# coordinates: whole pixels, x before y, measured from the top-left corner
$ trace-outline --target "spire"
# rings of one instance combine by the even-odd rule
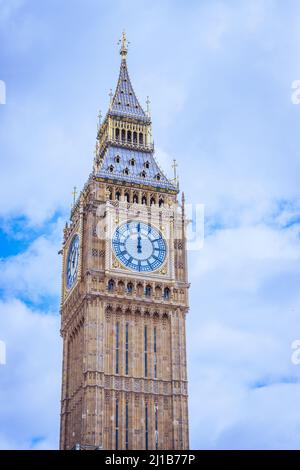
[[[111,114],[117,116],[134,118],[145,122],[150,122],[149,118],[139,103],[139,102],[133,89],[130,79],[127,66],[126,57],[128,49],[128,42],[126,38],[125,32],[122,33],[122,39],[118,42],[121,45],[120,50],[121,60],[119,78],[115,92],[111,100],[109,112]]]
[[[160,168],[154,157],[154,146],[152,142],[150,110],[150,101],[147,97],[146,106],[146,111],[142,108],[137,98],[131,83],[128,71],[126,58],[128,49],[128,42],[124,31],[120,42],[119,40],[121,60],[118,82],[114,94],[110,93],[110,105],[107,114],[97,135],[98,144],[95,151],[94,173],[96,178],[142,186],[147,186],[178,193],[177,181],[170,181]]]

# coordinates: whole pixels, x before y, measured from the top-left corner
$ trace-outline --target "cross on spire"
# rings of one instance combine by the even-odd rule
[[[150,100],[148,95],[147,98],[146,102],[147,108],[147,115],[150,116]]]
[[[129,41],[127,41],[126,34],[124,30],[123,30],[122,34],[122,38],[118,41],[118,44],[121,45],[120,52],[120,56],[121,54],[122,59],[125,59],[127,54],[128,49]]]
[[[73,198],[73,206],[75,205],[77,193],[77,189],[76,186],[74,186],[72,194]]]
[[[95,158],[97,156],[98,150],[98,141],[97,139],[95,146],[94,152]]]
[[[109,93],[110,101],[110,106],[112,104],[113,98],[113,93],[111,88]]]
[[[97,129],[97,133],[98,133],[101,126],[102,114],[100,109],[98,115]]]
[[[178,165],[176,161],[176,159],[174,159],[173,162],[172,166],[174,173],[174,180],[177,181],[177,169]]]

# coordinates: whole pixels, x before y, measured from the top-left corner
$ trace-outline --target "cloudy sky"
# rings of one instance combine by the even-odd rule
[[[119,69],[118,39],[124,27],[131,43],[127,62],[133,84],[142,104],[150,95],[154,137],[158,160],[169,176],[173,157],[178,161],[181,186],[189,203],[205,206],[205,237],[203,249],[189,252],[190,294],[190,311],[187,319],[190,408],[190,442],[192,448],[207,449],[252,448],[300,448],[300,366],[291,361],[293,340],[300,339],[300,184],[299,132],[300,106],[292,102],[292,83],[300,78],[300,3],[296,0],[164,0],[156,1],[132,0],[108,2],[101,0],[0,0],[0,79],[6,83],[6,105],[0,105],[0,257],[0,339],[7,344],[7,365],[0,365],[0,448],[21,449],[58,448],[61,353],[59,329],[60,260],[58,254],[63,226],[69,215],[73,185],[81,188],[91,171],[98,110],[107,110],[109,89],[115,87]]]

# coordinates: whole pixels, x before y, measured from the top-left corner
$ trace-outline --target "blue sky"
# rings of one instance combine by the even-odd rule
[[[124,27],[131,43],[127,61],[132,82],[141,103],[150,95],[154,137],[158,161],[170,176],[173,157],[178,161],[181,188],[185,190],[187,202],[205,205],[205,237],[203,249],[190,253],[191,306],[187,321],[190,407],[190,440],[192,448],[218,449],[237,448],[300,448],[300,367],[291,362],[291,342],[300,338],[300,254],[299,223],[300,219],[299,144],[300,105],[291,104],[292,82],[300,78],[300,5],[296,0],[182,1],[122,1],[108,2],[92,0],[0,0],[0,79],[5,81],[7,89],[6,104],[0,106],[0,154],[1,164],[0,205],[0,338],[7,344],[7,365],[0,365],[0,448],[24,449],[56,448],[58,444],[61,355],[59,329],[60,260],[58,254],[63,226],[69,215],[73,185],[81,188],[91,171],[98,110],[107,111],[109,90],[116,86],[119,68],[117,42]]]

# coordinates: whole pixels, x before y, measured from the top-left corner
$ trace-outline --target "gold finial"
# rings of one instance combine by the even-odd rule
[[[184,216],[185,212],[185,195],[183,191],[181,197],[182,215],[183,214]]]
[[[177,169],[178,165],[176,161],[176,159],[174,159],[173,162],[172,167],[174,171],[174,180],[177,184]]]
[[[94,152],[95,158],[97,157],[99,146],[98,140],[96,140]]]
[[[72,194],[73,198],[73,206],[75,205],[77,193],[77,189],[76,186],[74,186]]]
[[[101,110],[99,110],[98,119],[98,125],[100,126],[101,125],[102,115]]]
[[[122,59],[125,59],[127,54],[128,49],[129,41],[127,41],[126,34],[124,30],[123,30],[122,34],[122,38],[118,41],[118,44],[121,45],[120,52],[120,56],[121,54]]]
[[[147,98],[146,102],[147,108],[147,115],[150,116],[150,100],[148,95]]]
[[[102,114],[100,109],[98,115],[97,130],[97,134],[99,131],[101,126]]]
[[[110,106],[112,104],[113,98],[113,93],[111,88],[109,93],[110,101]]]

